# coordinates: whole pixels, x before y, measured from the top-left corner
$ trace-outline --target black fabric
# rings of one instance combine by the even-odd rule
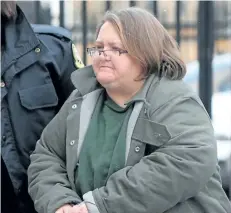
[[[32,202],[27,192],[27,171],[30,161],[29,156],[33,151],[37,142],[44,128],[57,113],[74,88],[69,75],[76,70],[72,53],[72,42],[69,38],[62,39],[53,35],[54,27],[52,27],[52,33],[47,34],[36,32],[36,35],[31,26],[27,21],[22,11],[17,7],[18,16],[16,20],[8,23],[5,27],[4,31],[6,39],[4,49],[2,50],[1,69],[1,136],[1,154],[4,164],[6,172],[1,181],[1,185],[4,186],[2,193],[2,198],[4,198],[4,213],[12,213],[13,203],[17,203],[19,208],[24,213],[31,213],[35,212]],[[8,196],[13,198],[8,201],[10,205],[5,201]],[[60,27],[58,33],[61,34]]]
[[[18,203],[15,201],[17,200],[16,196],[14,192],[13,186],[10,180],[8,172],[4,162],[2,158],[1,159],[1,212],[4,213],[20,213]]]

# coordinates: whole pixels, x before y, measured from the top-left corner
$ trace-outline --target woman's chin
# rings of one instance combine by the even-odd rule
[[[114,80],[115,80],[113,76],[109,76],[97,75],[97,81],[103,86],[104,86],[108,85],[113,84]]]

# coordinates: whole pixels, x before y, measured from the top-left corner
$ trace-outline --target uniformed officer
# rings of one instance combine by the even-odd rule
[[[33,205],[27,191],[27,169],[30,162],[29,157],[33,151],[43,129],[56,114],[64,102],[73,90],[73,86],[70,80],[70,74],[75,70],[83,66],[83,64],[78,56],[69,36],[69,32],[62,28],[58,28],[46,26],[35,26],[31,27],[21,9],[17,6],[15,2],[1,1],[1,80],[0,84],[1,90],[1,165],[2,169],[1,176],[1,183],[2,199],[1,201],[2,213],[15,213],[13,212],[31,213],[35,212]]]

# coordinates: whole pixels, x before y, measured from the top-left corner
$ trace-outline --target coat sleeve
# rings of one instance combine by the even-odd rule
[[[34,202],[35,208],[39,213],[53,213],[60,207],[67,203],[74,204],[82,202],[78,195],[72,189],[67,175],[65,159],[66,159],[66,120],[68,112],[68,99],[59,112],[44,130],[40,139],[37,143],[36,148],[31,157],[31,163],[28,169],[28,187],[29,193],[32,198]]]
[[[177,204],[177,203],[182,202],[195,195],[205,186],[216,169],[217,158],[216,155],[216,145],[213,130],[210,119],[202,105],[196,99],[190,98],[180,98],[169,102],[163,106],[157,111],[152,114],[152,120],[166,125],[168,130],[171,135],[171,139],[157,150],[149,155],[142,158],[140,162],[131,167],[126,167],[113,174],[108,180],[105,186],[94,190],[92,194],[100,213],[117,212],[120,208],[122,212],[131,213],[137,212],[142,213],[163,213]]]

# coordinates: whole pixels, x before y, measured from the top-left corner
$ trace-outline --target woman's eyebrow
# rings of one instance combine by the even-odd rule
[[[123,46],[121,42],[113,41],[107,43],[111,46],[116,45],[123,47],[121,46]],[[104,44],[104,42],[100,40],[96,40],[95,43],[96,44]]]
[[[115,45],[123,46],[121,42],[108,42],[108,44],[112,46]]]

